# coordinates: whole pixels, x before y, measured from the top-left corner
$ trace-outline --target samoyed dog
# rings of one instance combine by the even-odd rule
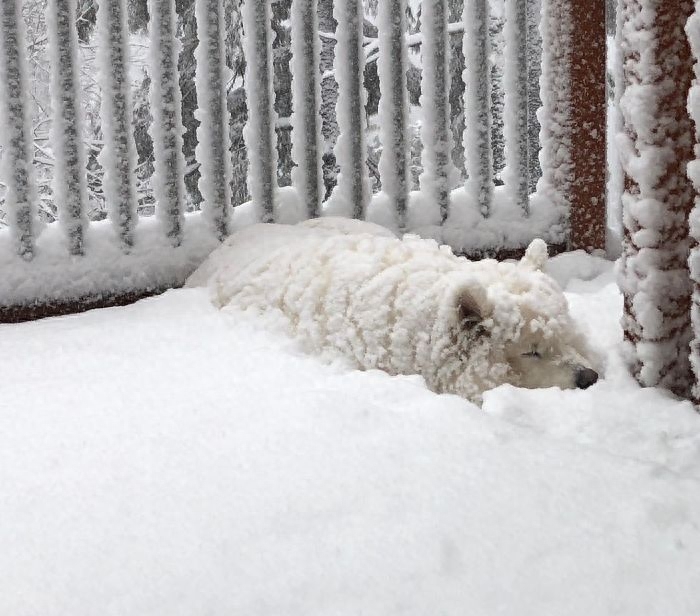
[[[400,239],[383,227],[365,222],[334,218],[322,218],[294,225],[256,224],[231,235],[189,278],[186,286],[209,286],[214,304],[263,313],[274,311],[282,314],[291,334],[298,338],[309,353],[345,356],[359,369],[380,369],[392,374],[420,374],[433,392],[457,394],[479,404],[484,391],[506,383],[522,387],[587,388],[598,380],[593,357],[570,315],[566,299],[555,281],[541,270],[548,255],[544,241],[533,240],[521,262],[472,261],[454,255],[450,248],[409,234]]]

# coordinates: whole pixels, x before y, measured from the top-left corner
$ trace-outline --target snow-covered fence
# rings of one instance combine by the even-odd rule
[[[489,36],[490,0],[463,1],[462,23],[448,23],[449,0],[421,3],[421,31],[407,38],[404,0],[380,1],[374,26],[378,29],[378,41],[364,44],[362,0],[334,0],[335,33],[323,32],[336,41],[333,76],[338,85],[336,117],[340,135],[332,146],[339,179],[327,203],[321,205],[317,196],[322,160],[317,145],[323,143],[318,121],[308,116],[319,108],[317,3],[293,0],[291,50],[295,104],[291,125],[294,156],[300,169],[292,175],[297,196],[305,205],[298,207],[297,217],[318,212],[363,217],[402,230],[433,236],[473,255],[520,248],[534,236],[542,236],[552,243],[574,248],[605,248],[605,1],[542,0],[539,27],[543,42],[540,115],[542,179],[531,194],[532,168],[527,138],[532,129],[528,106],[533,86],[529,64],[535,47],[529,18],[536,11],[524,0],[505,0],[505,122],[506,168],[503,172],[504,187],[495,187],[491,138],[491,57],[494,55]],[[257,219],[293,220],[295,215],[285,211],[269,169],[263,172],[261,155],[270,139],[269,126],[274,122],[268,2],[244,2],[243,23],[249,60],[246,86],[254,117],[249,118],[247,141],[251,158],[250,190]],[[382,148],[378,174],[381,180],[381,193],[370,196],[365,133],[368,120],[363,86],[365,56],[377,52],[380,95],[378,125]],[[450,36],[463,31],[465,180],[454,167],[450,101]],[[412,191],[406,166],[411,156],[407,128],[410,112],[405,75],[409,66],[406,43],[421,51],[420,134],[422,147],[418,190]],[[262,157],[266,163],[274,160],[274,152]]]
[[[423,23],[421,53],[422,75],[420,104],[423,114],[421,125],[421,135],[423,146],[422,164],[423,171],[420,177],[420,189],[424,194],[426,199],[439,207],[439,224],[445,224],[450,211],[449,194],[452,165],[450,154],[452,147],[449,129],[449,100],[448,95],[450,87],[447,4],[447,0],[436,0],[422,4],[422,17]]]
[[[127,42],[127,0],[99,0],[97,19],[98,38],[100,42],[98,49],[98,80],[102,93],[102,103],[101,114],[104,145],[100,153],[100,162],[104,170],[103,188],[110,211],[110,216],[117,231],[122,248],[126,253],[134,244],[136,197],[135,179],[136,157],[132,123],[132,110],[129,80],[127,76],[128,67]],[[53,99],[71,96],[68,92],[54,91]],[[63,44],[71,44],[66,39]]]
[[[494,186],[494,178],[492,146],[491,79],[491,67],[489,61],[491,50],[489,35],[489,0],[476,0],[464,3],[463,23],[465,27],[463,45],[466,68],[463,75],[465,86],[465,99],[464,103],[465,115],[474,120],[466,124],[464,138],[466,171],[470,179],[471,197],[479,206],[481,214],[485,217],[489,215]]]
[[[263,222],[274,222],[276,214],[277,156],[274,127],[276,115],[274,108],[272,50],[272,35],[270,23],[270,8],[269,3],[256,0],[244,0],[242,10],[246,33],[244,40],[247,65],[246,73],[248,106],[251,111],[244,134],[249,158],[248,187],[253,202],[258,209],[257,218]]]
[[[21,17],[21,9],[19,0],[4,0],[0,5],[0,23],[2,47],[0,53],[0,93],[2,105],[0,112],[0,130],[4,139],[2,180],[6,183],[5,207],[10,229],[13,235],[13,245],[19,255],[24,259],[32,259],[35,247],[35,211],[37,199],[33,175],[30,123],[24,100],[27,89],[27,76],[26,61],[22,51],[25,47],[24,42],[24,29],[20,27]]]
[[[61,210],[61,217],[68,239],[68,249],[71,255],[83,255],[86,223],[87,179],[84,171],[85,165],[84,145],[82,139],[82,111],[79,104],[79,81],[75,22],[76,0],[50,0],[48,4],[47,21],[50,54],[57,59],[52,65],[52,89],[65,94],[54,99],[54,117],[51,140],[55,149],[55,161],[53,191],[54,197]]]
[[[528,123],[528,110],[527,106],[529,85],[528,78],[527,19],[527,0],[510,0],[506,5],[506,14],[505,35],[509,44],[506,53],[505,78],[506,82],[505,91],[506,139],[506,168],[508,172],[504,181],[511,185],[518,206],[524,214],[529,214],[529,173],[527,131]]]
[[[198,46],[195,53],[197,66],[196,87],[199,106],[196,116],[200,123],[197,133],[198,143],[196,155],[200,165],[199,189],[203,199],[203,211],[217,238],[221,241],[227,234],[230,215],[230,193],[231,161],[229,155],[229,125],[226,98],[227,71],[225,64],[224,31],[224,13],[222,0],[199,0],[195,5],[197,25]],[[269,105],[260,109],[263,114]]]
[[[175,35],[177,20],[175,9],[175,0],[150,0],[149,6],[151,35],[150,64],[152,77],[150,97],[151,111],[153,118],[150,130],[155,152],[153,183],[155,201],[160,205],[157,214],[162,220],[166,235],[176,247],[181,245],[183,237],[185,190],[184,181],[183,130],[181,112],[181,94],[178,81],[177,61],[181,45]]]
[[[407,59],[407,51],[405,39],[406,25],[405,20],[406,0],[393,0],[380,3],[378,16],[381,27],[379,31],[381,49],[389,51],[382,54],[378,68],[378,74],[382,86],[379,110],[381,141],[385,146],[382,151],[379,166],[380,177],[384,178],[382,189],[389,199],[390,207],[396,214],[396,222],[400,231],[406,230],[409,192],[409,171],[408,167],[409,149],[407,134],[407,126],[409,111],[406,77]]]
[[[335,192],[343,214],[364,219],[369,198],[369,182],[366,161],[365,121],[364,112],[366,99],[363,84],[364,69],[363,36],[363,13],[362,0],[335,0],[334,5],[334,16],[337,22],[336,36],[337,42],[334,65],[336,80],[338,84],[338,98],[336,108],[336,114],[340,132],[335,150],[340,172]],[[292,55],[302,52],[293,46]]]
[[[291,8],[291,35],[294,42],[296,52],[292,58],[293,98],[293,115],[292,124],[295,131],[292,156],[298,165],[292,170],[292,180],[302,200],[306,203],[308,216],[312,218],[320,216],[323,192],[322,171],[322,151],[323,145],[320,112],[321,96],[319,66],[320,42],[317,35],[318,29],[317,0],[293,0]],[[273,175],[270,180],[273,186],[276,179]]]
[[[335,144],[325,144],[320,127],[321,89],[318,3],[314,0],[277,0],[291,5],[292,153],[297,166],[292,173],[292,190],[283,193],[278,186],[277,140],[273,64],[272,0],[242,0],[240,5],[246,66],[248,181],[251,204],[232,209],[229,122],[226,93],[231,77],[225,63],[224,0],[195,1],[197,23],[196,84],[198,129],[195,167],[199,170],[202,216],[185,216],[182,97],[179,87],[176,0],[149,0],[149,63],[154,173],[155,220],[140,219],[136,212],[136,173],[127,52],[126,0],[96,0],[98,61],[101,98],[103,188],[111,223],[87,224],[85,157],[81,140],[81,95],[78,87],[75,0],[49,0],[47,10],[52,66],[51,98],[54,115],[50,147],[55,157],[53,191],[60,220],[39,236],[29,131],[20,0],[6,0],[0,5],[2,90],[3,150],[6,224],[14,241],[11,248],[0,230],[0,268],[10,273],[0,281],[0,305],[68,299],[73,300],[141,290],[148,291],[179,284],[207,251],[235,227],[251,220],[291,220],[328,213],[367,218],[398,229],[436,237],[465,253],[491,253],[522,248],[535,234],[562,246],[597,248],[604,247],[604,134],[605,124],[604,1],[542,0],[540,30],[543,42],[540,115],[542,176],[533,194],[528,145],[532,45],[528,40],[530,4],[522,0],[505,0],[505,186],[496,186],[492,150],[490,0],[465,0],[461,23],[448,23],[453,2],[436,0],[422,4],[421,31],[407,35],[406,0],[381,0],[373,26],[379,32],[375,43],[365,40],[363,0],[334,0],[335,32],[322,33],[336,41],[333,75],[338,87],[336,111],[339,135]],[[367,98],[364,83],[367,54],[378,55],[381,192],[372,196],[367,163]],[[464,170],[454,168],[450,99],[450,40],[460,36],[464,55]],[[409,124],[418,115],[422,147],[418,187],[411,187]],[[323,204],[322,153],[331,146],[339,167],[337,185]],[[422,70],[420,109],[410,109],[408,91],[409,48],[420,51],[411,60]],[[33,263],[20,265],[16,253]],[[55,285],[46,291],[47,278]]]

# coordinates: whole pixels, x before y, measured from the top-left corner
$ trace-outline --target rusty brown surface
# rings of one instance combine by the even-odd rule
[[[106,294],[95,296],[86,296],[70,300],[52,300],[21,305],[0,305],[0,324],[18,323],[50,317],[62,316],[79,313],[95,309],[129,305],[141,299],[163,293],[166,289],[142,290],[112,295]]]
[[[605,248],[606,226],[606,124],[607,101],[606,96],[606,39],[605,0],[569,0],[570,16],[572,29],[570,54],[571,148],[572,173],[570,187],[570,230],[569,245],[572,250],[583,249],[588,251]]]

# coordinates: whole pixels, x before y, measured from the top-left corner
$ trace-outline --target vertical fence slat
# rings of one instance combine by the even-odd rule
[[[622,0],[623,30],[621,39],[626,87],[621,102],[625,130],[621,150],[623,167],[626,174],[626,189],[623,198],[625,230],[619,280],[624,298],[623,328],[635,375],[643,385],[665,387],[681,395],[687,395],[692,379],[689,361],[691,289],[687,266],[689,247],[687,218],[693,204],[693,189],[686,175],[686,166],[693,156],[693,129],[688,115],[686,97],[693,75],[690,49],[683,28],[694,6],[685,0]]]
[[[490,39],[489,34],[489,0],[465,0],[463,14],[464,32],[463,45],[465,60],[465,69],[462,74],[465,85],[465,94],[464,109],[466,118],[464,136],[465,165],[468,177],[467,189],[483,216],[489,216],[493,192],[493,157],[491,137],[492,132]]]
[[[624,175],[617,146],[615,142],[617,133],[622,132],[622,118],[620,110],[620,102],[625,86],[621,49],[621,45],[623,26],[623,4],[617,1],[615,13],[615,34],[613,46],[609,53],[612,57],[612,75],[614,99],[609,102],[606,128],[608,177],[606,189],[606,217],[609,223],[607,231],[606,250],[608,258],[616,258],[620,256],[623,229],[622,212],[622,196],[624,192]]]
[[[529,193],[532,194],[536,192],[539,179],[541,175],[541,169],[539,159],[540,142],[539,137],[540,126],[538,116],[538,112],[542,105],[540,97],[539,83],[542,69],[542,41],[540,33],[541,1],[535,2],[527,2],[526,12],[527,28],[527,42],[528,98],[528,141]]]
[[[32,144],[28,112],[25,106],[27,75],[25,60],[26,48],[24,40],[24,26],[18,0],[1,0],[0,7],[0,78],[2,103],[0,125],[3,133],[0,137],[3,141],[3,179],[7,186],[5,204],[9,227],[15,238],[18,254],[25,259],[30,260],[35,253],[34,221],[37,200],[34,180]]]
[[[538,190],[550,203],[563,222],[568,214],[570,186],[573,172],[570,136],[570,116],[571,96],[569,80],[569,59],[568,55],[571,44],[571,30],[570,3],[576,0],[543,0],[541,7],[540,29],[542,41],[542,74],[540,82],[540,96],[542,103],[540,118],[540,159],[542,166],[542,175]]]
[[[103,188],[110,215],[123,248],[126,252],[134,243],[134,230],[136,223],[136,201],[135,178],[136,157],[132,125],[132,110],[128,72],[128,53],[127,8],[125,0],[99,0],[97,15],[98,53],[98,79],[102,94],[101,115],[103,138],[104,143],[99,159],[104,171]]]
[[[435,0],[422,3],[422,42],[421,47],[422,67],[421,94],[420,101],[423,118],[421,133],[423,145],[422,161],[423,171],[419,179],[420,188],[439,209],[439,223],[444,223],[449,213],[449,184],[451,172],[451,138],[449,108],[450,75],[449,70],[449,52],[447,28],[448,0]]]
[[[573,177],[571,184],[570,249],[604,249],[606,233],[606,113],[607,106],[606,91],[606,37],[605,0],[571,1],[572,36],[570,80],[572,109],[571,130]]]
[[[390,199],[399,230],[405,232],[409,190],[409,179],[408,164],[409,154],[406,136],[408,116],[407,77],[407,53],[405,40],[406,26],[405,14],[406,8],[405,0],[386,0],[379,3],[378,11],[379,33],[379,49],[378,72],[381,96],[379,102],[379,120],[382,149],[379,165],[382,190]]]
[[[166,236],[174,246],[179,246],[183,240],[185,186],[184,181],[183,128],[181,114],[181,94],[179,86],[178,60],[180,44],[176,36],[177,17],[174,0],[149,0],[149,22],[150,45],[149,70],[151,78],[150,102],[153,119],[149,131],[154,146],[154,172],[152,180],[157,214]]]
[[[226,76],[224,38],[224,14],[221,0],[198,0],[195,4],[198,44],[195,54],[196,66],[196,87],[198,106],[195,115],[200,124],[197,130],[198,143],[195,156],[200,164],[200,177],[198,186],[203,198],[204,215],[217,238],[221,241],[227,235],[231,203],[231,163],[229,151],[229,117],[226,101]],[[257,110],[254,106],[248,115],[254,115]]]
[[[365,111],[365,97],[363,81],[365,59],[362,47],[363,41],[363,13],[362,0],[335,0],[334,5],[334,16],[337,22],[335,55],[334,66],[338,90],[336,113],[339,130],[339,135],[334,151],[340,170],[334,196],[339,198],[345,209],[351,212],[353,218],[364,219],[369,196],[369,183],[366,162]]]
[[[311,219],[320,215],[323,192],[322,169],[322,142],[320,112],[321,91],[319,70],[320,62],[320,45],[318,29],[317,0],[293,0],[291,11],[293,112],[292,117],[292,155],[297,166],[292,169],[292,183],[299,191],[307,206],[307,216]]]
[[[574,249],[601,249],[605,248],[606,114],[606,61],[605,0],[543,0],[541,26],[543,52],[541,97],[543,105],[541,136],[542,183],[538,188],[563,214],[569,218],[569,246]]]
[[[54,156],[53,196],[59,212],[59,217],[68,240],[68,249],[71,255],[84,255],[84,238],[86,226],[87,181],[82,126],[82,114],[80,98],[77,50],[77,33],[75,24],[76,0],[49,0],[47,16],[49,55],[51,59],[51,90],[52,112],[51,146]]]
[[[506,166],[504,177],[505,184],[516,204],[525,215],[529,215],[529,172],[528,149],[528,76],[527,15],[527,0],[505,0],[506,16],[504,31],[506,38],[504,76],[505,84],[504,127]]]
[[[248,118],[244,133],[249,158],[248,177],[248,186],[252,201],[259,210],[261,222],[274,222],[276,214],[277,162],[273,84],[272,40],[270,2],[258,0],[245,0],[242,6],[244,33],[244,49],[246,60],[246,87],[248,110]]]

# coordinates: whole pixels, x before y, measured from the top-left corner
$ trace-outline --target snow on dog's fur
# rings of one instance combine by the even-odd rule
[[[457,394],[479,403],[484,391],[504,383],[530,388],[556,386],[564,388],[586,387],[596,381],[587,349],[570,316],[566,299],[554,280],[540,270],[546,259],[546,244],[535,239],[520,263],[502,263],[492,260],[473,262],[454,255],[448,247],[410,235],[400,240],[381,227],[367,223],[322,219],[297,225],[253,225],[231,236],[188,280],[189,287],[209,283],[214,304],[264,312],[276,309],[286,317],[291,333],[299,338],[310,353],[340,353],[362,369],[382,369],[391,374],[421,374],[432,391]]]

